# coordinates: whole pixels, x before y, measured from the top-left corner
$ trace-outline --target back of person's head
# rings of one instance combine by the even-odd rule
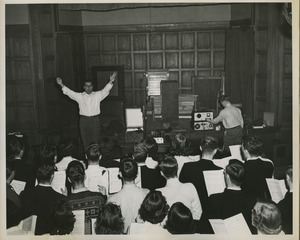
[[[252,135],[242,136],[242,148],[243,146],[244,150],[247,150],[251,156],[259,156],[263,153],[264,149],[264,145],[262,141],[256,136]]]
[[[95,233],[98,234],[122,234],[124,230],[124,219],[122,216],[121,210],[119,206],[113,203],[107,203],[100,212],[95,225]]]
[[[203,153],[208,154],[212,154],[216,149],[217,151],[218,146],[218,142],[217,138],[211,136],[208,136],[204,137],[201,141],[201,146],[200,144],[202,152]]]
[[[36,175],[38,182],[48,182],[50,181],[53,174],[54,174],[55,168],[55,164],[52,162],[40,162],[37,168]]]
[[[293,170],[291,166],[290,165],[286,171],[286,177],[287,175],[290,179],[292,183],[293,181]]]
[[[135,145],[134,144],[133,151],[133,157],[136,162],[145,162],[146,159],[148,154],[147,148],[142,144],[144,143],[139,143]]]
[[[226,95],[222,95],[219,97],[219,101],[220,103],[224,101],[229,102],[230,102],[230,98]]]
[[[87,160],[88,160],[92,162],[98,162],[100,160],[101,156],[101,152],[100,147],[97,143],[94,143],[90,145],[86,148],[86,156]]]
[[[147,138],[143,140],[143,143],[146,148],[147,148],[148,152],[148,156],[153,158],[154,157],[155,157],[158,151],[158,145],[154,138],[152,137],[147,137]]]
[[[70,139],[65,139],[58,147],[58,152],[59,160],[60,160],[65,157],[69,156],[74,157],[78,155],[77,150],[76,144],[75,144],[74,140]]]
[[[129,181],[133,181],[137,176],[138,170],[138,166],[136,162],[131,158],[125,158],[121,160],[119,168],[120,172],[122,175],[123,180],[129,182]]]
[[[166,216],[168,212],[169,206],[167,203],[166,199],[162,194],[160,191],[150,191],[146,196],[142,203],[140,208],[139,210],[139,214],[142,220],[145,221],[155,224],[162,222],[163,220]]]
[[[191,234],[195,233],[195,227],[192,214],[189,208],[184,205],[184,204],[180,202],[175,202],[171,207],[168,213],[168,216],[165,227],[171,234]]]
[[[289,190],[292,190],[293,186],[293,170],[291,166],[290,165],[286,171],[286,176],[285,181],[286,185]]]
[[[40,160],[43,162],[51,162],[56,163],[57,157],[57,151],[56,146],[52,145],[49,145],[45,144],[40,147]]]
[[[230,178],[231,182],[235,184],[237,186],[241,186],[245,178],[246,170],[243,163],[240,161],[236,159],[231,159],[225,169],[226,175],[227,173]]]
[[[83,164],[80,162],[75,160],[71,162],[70,162],[67,167],[66,172],[66,176],[69,180],[70,178],[71,183],[80,183],[84,182],[85,178],[85,170]]]
[[[265,199],[258,200],[254,207],[252,211],[252,225],[257,228],[258,231],[263,234],[278,234],[280,233],[282,228],[281,225],[281,213],[279,209],[275,203],[270,200]]]
[[[181,149],[185,147],[186,147],[187,138],[186,137],[183,133],[179,133],[176,135],[175,136],[172,142],[172,147],[176,149]]]
[[[75,216],[72,211],[72,208],[70,204],[65,200],[59,200],[58,202],[54,203],[50,210],[49,219],[50,227],[51,225],[50,235],[64,235],[69,234],[73,231],[75,220],[76,222]]]
[[[167,179],[173,178],[177,176],[178,166],[177,160],[172,156],[165,156],[161,162],[159,164],[159,168],[160,170],[164,175]]]
[[[6,154],[7,158],[13,158],[21,156],[25,149],[24,140],[23,142],[23,137],[19,137],[15,135],[7,135],[6,140]]]

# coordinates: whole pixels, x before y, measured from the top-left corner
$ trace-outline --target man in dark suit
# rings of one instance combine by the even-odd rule
[[[251,211],[256,202],[255,198],[243,192],[240,187],[245,178],[245,168],[243,163],[235,159],[231,159],[229,163],[224,170],[224,176],[226,187],[223,193],[213,194],[209,197],[208,202],[208,208],[206,209],[206,213],[209,219],[225,219],[235,215],[241,213],[243,214],[246,221],[251,228]]]
[[[53,179],[55,166],[53,162],[43,162],[38,166],[36,174],[38,183],[38,185],[33,188],[21,192],[20,196],[22,208],[22,220],[32,215],[36,215],[37,219],[35,231],[35,235],[39,235],[46,234],[50,232],[50,225],[48,221],[49,211],[54,203],[63,198],[65,198],[65,196],[57,192],[51,187],[51,183]]]
[[[278,204],[278,208],[280,209],[282,217],[282,229],[285,233],[286,234],[292,234],[293,232],[293,184],[293,172],[292,168],[289,168],[286,172],[286,177],[285,181],[287,186],[288,191],[285,196],[283,200],[281,200]]]
[[[193,183],[197,191],[203,209],[207,208],[208,202],[208,195],[204,178],[203,171],[214,170],[218,170],[223,168],[216,166],[213,162],[213,158],[217,151],[218,143],[217,139],[213,137],[208,136],[202,139],[200,148],[202,151],[202,155],[200,160],[196,162],[189,162],[184,164],[182,170],[178,179],[183,183],[189,182]]]
[[[242,144],[241,149],[243,154],[246,161],[245,163],[246,173],[245,181],[242,185],[242,190],[256,197],[263,198],[270,198],[270,193],[269,193],[267,184],[265,178],[272,178],[274,169],[273,162],[269,159],[261,157],[263,153],[264,144],[258,137],[254,136],[244,136],[242,139]]]

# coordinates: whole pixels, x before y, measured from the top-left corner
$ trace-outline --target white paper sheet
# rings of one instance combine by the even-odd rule
[[[20,222],[20,228],[24,231],[29,232],[26,234],[33,235],[34,235],[36,223],[37,217],[36,215],[33,215],[25,219]]]
[[[24,190],[26,183],[26,182],[21,181],[17,180],[13,180],[11,183],[11,185],[17,194],[21,194],[19,193],[22,192]]]
[[[61,189],[65,189],[66,173],[65,171],[56,171],[55,173],[54,171],[54,176],[53,180],[51,184],[52,188],[57,192],[61,194],[62,193]]]
[[[74,226],[74,228],[72,232],[72,235],[84,235],[84,227],[85,215],[85,211],[83,210],[76,210],[72,212],[75,216],[76,220]]]
[[[110,168],[108,169],[109,183],[109,194],[112,194],[118,192],[122,189],[122,180],[118,178],[119,172],[119,168]]]
[[[231,145],[233,146],[229,146],[229,147],[231,154],[231,158],[234,159],[243,160],[241,153],[241,145]]]
[[[270,178],[266,178],[266,180],[271,196],[272,200],[276,203],[280,202],[284,197],[287,191],[286,187],[285,186],[284,180],[279,180]]]
[[[219,193],[223,192],[225,188],[225,182],[224,178],[223,169],[219,170],[203,171],[203,173],[207,190],[209,196],[212,194]]]

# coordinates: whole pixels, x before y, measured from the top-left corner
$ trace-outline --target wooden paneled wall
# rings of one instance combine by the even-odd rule
[[[87,78],[91,78],[91,69],[93,66],[124,65],[125,71],[125,95],[127,107],[137,106],[141,106],[145,104],[145,91],[146,81],[144,77],[144,73],[149,70],[169,70],[170,74],[169,80],[178,80],[180,93],[191,93],[191,78],[193,75],[206,76],[220,76],[224,70],[225,50],[225,33],[224,29],[196,31],[187,31],[159,32],[97,33],[97,29],[93,29],[94,33],[84,33],[86,68]]]

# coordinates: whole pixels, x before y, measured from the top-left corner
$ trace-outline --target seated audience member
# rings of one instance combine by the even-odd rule
[[[276,205],[275,203],[270,200],[259,200],[255,205],[252,211],[252,225],[257,228],[258,235],[259,234],[265,234],[270,235],[285,234],[282,232],[281,219],[281,214],[279,209]]]
[[[152,159],[155,160],[157,159],[158,153],[158,145],[156,141],[153,137],[148,137],[144,139],[142,143],[143,143],[143,144],[147,149],[148,154],[147,157]]]
[[[140,165],[141,179],[141,184],[142,188],[146,188],[150,190],[152,190],[165,186],[166,182],[166,180],[162,177],[158,168],[158,162],[152,158],[150,157],[146,157],[148,156],[148,152],[146,147],[145,147],[143,143],[138,143],[140,144],[136,144],[133,148],[133,157],[136,162]]]
[[[10,160],[6,161],[6,214],[7,212],[6,219],[6,229],[16,226],[20,223],[21,219],[21,214],[20,216],[21,210],[21,202],[18,195],[14,190],[12,186],[10,185],[14,178],[15,174],[15,162],[13,161],[8,161]]]
[[[96,143],[89,145],[86,149],[86,158],[88,162],[87,168],[85,171],[86,175],[85,184],[85,186],[91,191],[99,192],[99,186],[101,186],[100,188],[101,192],[105,195],[107,194],[108,186],[108,174],[107,169],[100,166],[99,167],[99,162],[101,158],[101,154],[100,147],[97,143]]]
[[[40,150],[40,161],[45,162],[53,163],[56,164],[57,160],[57,150],[56,146],[52,145],[41,145]]]
[[[286,234],[292,234],[293,232],[293,171],[291,167],[286,171],[286,176],[285,180],[288,191],[285,196],[283,200],[281,200],[278,204],[278,208],[280,209],[282,218],[282,229],[285,233]]]
[[[54,175],[55,166],[53,162],[43,162],[38,166],[36,174],[38,185],[33,188],[26,190],[22,191],[20,194],[21,203],[22,207],[22,218],[24,219],[32,215],[36,215],[37,217],[36,227],[35,231],[35,235],[40,235],[50,233],[49,216],[49,210],[55,202],[61,199],[65,198],[65,196],[57,192],[51,187],[51,183],[53,179]]]
[[[112,202],[120,206],[124,220],[124,233],[126,233],[128,228],[131,223],[135,222],[135,220],[138,215],[138,211],[142,202],[149,191],[148,189],[139,188],[135,183],[135,181],[138,172],[138,168],[137,164],[132,158],[126,158],[121,161],[120,166],[120,173],[119,173],[123,183],[122,189],[116,194],[112,195],[108,198],[108,202]]]
[[[204,178],[203,171],[214,170],[218,170],[223,168],[216,166],[213,162],[214,155],[217,153],[218,142],[216,138],[208,136],[202,139],[200,149],[201,147],[202,155],[200,161],[185,163],[180,174],[179,181],[183,183],[189,182],[194,184],[201,202],[202,209],[206,209],[208,204],[208,195]]]
[[[114,148],[116,147],[112,139],[106,137],[102,139],[101,148],[101,150],[102,156],[100,160],[99,165],[106,168],[119,168],[119,161],[115,160],[114,157]]]
[[[171,155],[175,156],[176,159],[178,164],[178,172],[177,176],[179,176],[182,168],[185,163],[190,162],[194,162],[200,160],[200,155],[192,156],[191,144],[188,141],[186,137],[183,133],[178,133],[174,138],[172,141],[172,144]]]
[[[84,182],[85,176],[85,172],[83,164],[80,162],[75,160],[70,163],[69,164],[66,171],[66,175],[67,179],[71,182],[72,188],[72,193],[67,196],[67,199],[72,207],[73,210],[85,210],[85,234],[91,234],[91,228],[92,230],[91,221],[92,218],[96,218],[106,202],[106,196],[99,192],[93,192],[88,190],[85,186]]]
[[[6,139],[6,151],[7,159],[11,159],[10,160],[15,162],[15,174],[14,179],[20,181],[26,182],[25,189],[28,189],[34,187],[35,183],[35,169],[33,165],[34,164],[28,163],[24,157],[26,141],[24,135],[14,134],[11,135],[8,135]]]
[[[168,213],[168,217],[166,223],[167,224],[163,227],[165,228],[172,234],[194,234],[196,231],[196,225],[194,222],[192,214],[189,208],[182,203],[180,202],[175,202],[171,207]]]
[[[171,156],[166,156],[163,160],[159,165],[160,170],[162,175],[166,178],[167,182],[166,186],[157,190],[162,192],[170,206],[177,202],[181,202],[191,210],[194,220],[199,220],[202,214],[202,210],[198,194],[193,184],[191,183],[182,183],[179,181],[177,176],[178,166],[177,162],[175,158]]]
[[[75,220],[76,222],[75,216],[72,211],[72,208],[70,204],[65,200],[60,200],[54,204],[50,210],[49,218],[49,222],[51,226],[50,235],[65,235],[69,234],[73,231]]]
[[[60,171],[65,171],[67,168],[68,164],[74,160],[78,160],[75,158],[79,156],[78,155],[77,148],[73,140],[69,139],[65,139],[67,140],[63,140],[63,141],[58,147],[57,156],[58,154],[56,165],[57,170]]]
[[[107,203],[103,208],[98,217],[97,218],[95,225],[95,233],[98,234],[123,234],[124,230],[124,219],[122,215],[120,207],[115,204],[111,203]]]
[[[245,159],[246,176],[243,184],[242,185],[242,190],[256,197],[263,198],[270,198],[270,196],[265,178],[273,178],[273,173],[274,167],[272,161],[268,159],[260,157],[263,152],[264,145],[258,137],[254,136],[244,136],[242,139],[242,143],[241,147],[242,153]]]
[[[208,208],[204,210],[209,219],[225,219],[241,213],[243,214],[245,219],[249,226],[249,228],[252,228],[251,221],[251,211],[256,202],[255,198],[243,192],[240,187],[243,182],[245,178],[246,171],[243,163],[238,160],[234,159],[229,161],[229,163],[224,170],[224,176],[226,188],[222,193],[213,194],[209,197],[208,202]]]
[[[139,211],[139,219],[144,223],[132,223],[130,227],[130,234],[159,234],[164,235],[169,234],[167,230],[163,228],[163,221],[166,217],[168,212],[169,206],[165,198],[160,191],[150,191],[146,196],[141,205]]]

